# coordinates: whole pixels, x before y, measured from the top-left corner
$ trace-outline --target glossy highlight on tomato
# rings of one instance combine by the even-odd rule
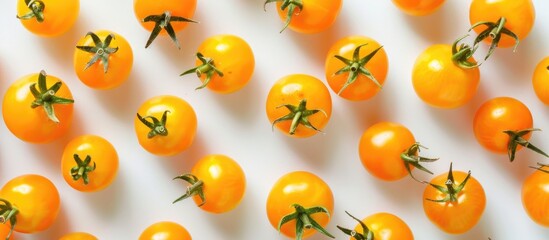
[[[338,228],[348,235],[351,235],[350,240],[363,239],[370,239],[367,237],[372,237],[371,239],[380,240],[413,240],[414,238],[412,231],[406,223],[396,215],[385,212],[381,212],[373,214],[365,218],[361,221],[353,216],[346,212],[352,218],[359,222],[354,229],[354,233],[349,229],[338,226]]]
[[[199,77],[203,84],[196,89],[200,89],[206,87],[214,92],[226,94],[235,92],[243,88],[249,81],[253,74],[255,66],[255,60],[253,52],[251,48],[245,40],[235,35],[222,34],[210,37],[203,41],[199,47],[197,53],[196,67],[185,72],[181,75],[196,73]]]
[[[546,57],[538,63],[536,67],[532,78],[532,82],[534,90],[537,96],[545,105],[549,105],[549,57]]]
[[[469,102],[476,94],[480,80],[480,72],[478,68],[474,68],[466,69],[462,68],[452,61],[452,46],[448,45],[437,44],[429,47],[417,57],[412,73],[412,83],[415,91],[419,98],[431,106],[446,109],[459,107]],[[475,62],[472,58],[470,61]]]
[[[94,135],[83,135],[73,139],[66,145],[62,155],[61,166],[63,177],[68,184],[74,189],[85,192],[92,192],[101,190],[107,187],[113,182],[117,175],[119,163],[118,155],[113,145],[104,138]]]
[[[105,30],[99,30],[94,32],[90,32],[78,41],[73,60],[74,69],[79,79],[87,86],[96,89],[111,89],[119,86],[127,80],[131,71],[133,64],[133,52],[131,46],[124,37],[114,32]]]
[[[445,1],[443,0],[391,0],[399,9],[407,14],[414,16],[422,16],[431,14],[440,8]]]
[[[279,79],[271,88],[268,94],[266,104],[266,110],[267,116],[272,125],[286,134],[291,136],[300,138],[309,137],[314,135],[323,129],[330,119],[332,110],[332,103],[330,94],[326,86],[319,80],[313,76],[302,74],[292,74]]]
[[[190,234],[184,227],[177,223],[169,221],[162,221],[153,224],[147,227],[140,235],[138,240],[191,240],[192,238]]]
[[[46,37],[51,37],[58,36],[68,31],[75,23],[79,14],[80,6],[80,0],[17,0],[17,16],[20,20],[22,24],[26,29],[35,34]]]
[[[59,240],[98,240],[98,238],[91,234],[83,232],[74,232],[65,235],[60,238]]]
[[[278,14],[281,20],[285,22],[285,25],[281,32],[287,27],[297,32],[310,34],[313,33],[317,33],[325,30],[332,26],[338,17],[342,4],[342,0],[332,0],[328,1],[324,0],[277,0],[276,3]],[[273,1],[266,0],[265,4]],[[281,7],[286,6],[284,9]]]
[[[522,186],[522,204],[529,217],[535,222],[540,225],[545,227],[549,227],[549,166],[541,166],[539,170],[537,170],[525,179]]]

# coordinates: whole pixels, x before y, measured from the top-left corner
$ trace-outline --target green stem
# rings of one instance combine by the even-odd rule
[[[5,240],[9,240],[14,230],[15,226],[17,223],[17,215],[19,212],[18,208],[14,206],[8,201],[4,199],[0,198],[0,224],[4,224],[9,221],[10,225],[11,225],[10,230]]]
[[[47,75],[43,69],[39,74],[37,83],[31,84],[29,88],[35,99],[31,104],[31,108],[35,108],[41,106],[43,107],[49,119],[56,123],[59,123],[59,120],[55,114],[54,109],[54,104],[70,104],[74,103],[74,99],[68,99],[59,97],[55,95],[62,85],[61,81],[54,83],[49,89],[47,86],[47,80],[46,82]]]
[[[285,107],[289,110],[288,114],[274,120],[272,124],[274,130],[274,125],[280,122],[285,121],[292,121],[291,126],[290,124],[289,135],[293,135],[300,124],[306,127],[314,130],[319,132],[323,132],[312,125],[308,119],[308,117],[317,113],[322,112],[327,118],[327,113],[321,109],[314,109],[310,110],[306,108],[307,100],[302,98],[298,106],[287,104],[279,106],[276,108]]]
[[[206,78],[202,85],[196,88],[195,90],[201,89],[207,86],[209,83],[214,74],[216,74],[221,77],[223,77],[224,76],[222,72],[218,69],[215,67],[214,60],[210,58],[204,57],[202,53],[198,52],[196,55],[198,59],[202,62],[202,65],[196,67],[188,70],[179,75],[181,76],[192,73],[196,73],[199,78],[200,78],[202,74],[206,73]]]
[[[25,0],[25,3],[30,10],[31,11],[22,16],[16,15],[17,19],[28,20],[34,18],[36,18],[37,22],[42,23],[44,20],[44,14],[43,12],[46,6],[44,2],[41,0]]]
[[[198,179],[195,175],[191,174],[184,174],[174,178],[175,181],[177,179],[185,181],[191,185],[187,187],[187,189],[186,193],[175,200],[171,203],[175,203],[183,200],[195,195],[197,195],[201,198],[202,202],[198,205],[199,207],[205,204],[206,202],[205,196],[203,191],[204,187],[204,184],[202,180]]]
[[[266,8],[265,8],[268,3],[277,2],[282,2],[280,9],[282,11],[284,11],[287,7],[288,9],[284,26],[280,32],[281,33],[288,27],[291,22],[293,17],[296,13],[297,10],[301,12],[302,11],[304,6],[302,0],[266,0],[264,4],[264,9],[266,12]]]

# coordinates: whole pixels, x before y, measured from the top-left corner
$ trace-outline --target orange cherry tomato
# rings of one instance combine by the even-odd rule
[[[368,236],[372,236],[372,239],[379,240],[413,240],[414,238],[413,234],[411,230],[407,224],[397,216],[390,213],[382,212],[368,216],[358,223],[354,229],[355,235],[360,235],[364,238],[361,239],[368,239]],[[342,231],[348,235],[351,235],[351,230],[339,227]],[[348,213],[347,214],[357,221],[359,221],[358,219]],[[351,236],[350,240],[360,239],[359,238]],[[367,227],[365,228],[363,227],[363,223]]]
[[[268,218],[272,226],[277,229],[283,217],[296,212],[295,203],[306,210],[313,209],[317,207],[322,207],[325,212],[319,212],[308,214],[301,212],[297,219],[292,219],[281,226],[280,232],[286,236],[292,238],[296,237],[296,220],[301,221],[303,217],[312,221],[316,221],[320,226],[324,227],[329,223],[331,214],[333,213],[334,201],[333,194],[329,186],[319,177],[311,173],[303,171],[297,171],[286,174],[277,180],[271,189],[266,202],[266,209]],[[303,238],[313,235],[316,232],[314,227],[309,228],[305,227],[303,230]]]
[[[332,0],[328,1],[324,0],[301,0],[299,1],[283,0],[281,1],[277,1],[277,9],[279,16],[286,24],[282,30],[282,31],[287,27],[297,32],[304,33],[317,33],[328,29],[336,20],[342,5],[342,0]],[[286,8],[282,9],[283,4],[288,6]]]
[[[399,9],[407,14],[415,16],[422,16],[430,14],[434,12],[440,8],[444,2],[444,0],[392,0],[393,2]]]
[[[8,223],[4,223],[6,224],[0,224],[0,239],[4,240],[4,238],[5,240],[10,233],[10,231],[11,225]],[[7,240],[15,240],[13,232],[10,236],[11,237]]]
[[[47,76],[43,71],[39,74],[32,74],[23,77],[11,84],[4,96],[2,108],[3,118],[5,123],[8,128],[15,136],[24,141],[34,143],[45,143],[50,142],[59,138],[68,132],[72,123],[73,116],[73,112],[72,95],[66,84],[61,80],[54,76]],[[36,90],[39,94],[38,98],[34,97],[30,87]],[[51,106],[53,110],[51,114],[48,114],[47,105]],[[45,85],[41,87],[41,78]]]
[[[549,57],[547,57],[540,61],[539,63],[536,67],[533,76],[532,81],[534,90],[539,99],[546,105],[549,105]]]
[[[174,222],[162,221],[163,222],[158,222],[151,225],[144,230],[141,234],[138,240],[191,240],[192,238],[189,232],[182,226]]]
[[[504,27],[516,34],[519,40],[522,40],[527,37],[534,24],[535,18],[535,11],[534,6],[531,0],[473,0],[471,3],[469,13],[469,18],[471,25],[484,21],[492,22],[496,22],[503,16],[506,20]],[[507,35],[503,34],[499,42],[498,47],[508,48],[515,45],[515,39]],[[478,33],[480,33],[487,28],[484,26],[480,26],[473,29]],[[491,43],[491,38],[486,38],[484,42]]]
[[[19,176],[8,181],[0,190],[0,204],[9,209],[4,216],[6,218],[10,211],[17,209],[17,213],[11,217],[17,220],[13,230],[23,233],[31,233],[43,231],[50,227],[55,221],[58,215],[60,208],[60,199],[58,191],[54,184],[46,178],[39,175],[29,174]],[[6,221],[12,222],[12,219],[6,219]]]
[[[174,155],[190,147],[195,137],[197,126],[197,118],[192,106],[182,99],[174,96],[164,95],[151,98],[141,105],[137,112],[138,114],[134,121],[135,131],[140,145],[147,151],[156,155],[167,156]],[[148,122],[146,125],[143,121]]]
[[[124,37],[116,33],[104,30],[99,30],[94,33],[90,32],[79,40],[74,55],[74,69],[79,79],[86,85],[95,89],[109,89],[117,87],[126,81],[132,68],[133,62],[133,52],[131,47]]]
[[[61,168],[62,173],[65,180],[70,186],[77,190],[87,192],[92,192],[101,190],[111,184],[116,177],[119,164],[118,155],[113,145],[103,138],[95,135],[82,135],[70,141],[66,146],[62,155]]]
[[[527,177],[523,184],[522,189],[522,203],[525,210],[531,219],[538,224],[545,227],[549,227],[549,166],[543,166],[538,170],[534,172],[534,173]]]
[[[432,179],[429,184],[437,185],[445,189],[445,193],[430,185],[426,187],[423,196],[423,208],[426,215],[432,223],[445,232],[453,234],[460,234],[468,231],[476,225],[480,219],[484,211],[486,203],[486,198],[484,190],[482,186],[476,179],[464,172],[460,171],[453,171],[451,166],[452,178],[447,173],[439,175]],[[451,194],[447,184],[451,185],[456,194]]]
[[[80,4],[80,0],[17,0],[17,16],[25,28],[31,32],[40,36],[51,37],[60,35],[68,31],[74,24],[79,14]]]
[[[242,169],[238,163],[232,159],[226,156],[217,154],[212,154],[200,159],[194,166],[190,174],[184,174],[175,178],[181,179],[191,184],[187,193],[176,200],[176,202],[192,196],[195,203],[202,209],[208,212],[215,213],[223,213],[231,210],[238,206],[245,193],[246,183],[245,175]]]
[[[271,88],[268,94],[266,104],[266,111],[268,119],[273,125],[286,134],[296,137],[310,137],[320,131],[328,122],[331,116],[332,108],[332,103],[329,91],[321,81],[314,77],[302,74],[293,74],[282,78],[275,83]]]
[[[63,236],[58,240],[97,240],[99,239],[91,234],[83,232],[73,232],[75,233],[70,233]]]
[[[448,45],[437,44],[429,47],[417,58],[412,73],[412,81],[414,89],[419,98],[431,106],[441,108],[454,108],[459,107],[467,103],[473,98],[477,91],[480,79],[480,72],[478,68],[464,69],[455,64],[452,60],[452,47]]]
[[[245,40],[237,36],[231,35],[217,35],[208,38],[199,46],[197,56],[196,67],[185,72],[182,75],[196,72],[204,84],[196,89],[200,89],[206,87],[215,92],[222,93],[231,93],[241,89],[248,83],[251,78],[254,71],[255,62],[252,50]]]
[[[332,46],[328,52],[325,63],[325,72],[327,81],[332,90],[345,99],[354,101],[365,100],[369,99],[377,94],[381,87],[385,82],[388,70],[388,60],[386,52],[378,42],[371,38],[362,36],[350,36],[341,39],[334,44]],[[340,57],[351,61],[351,64],[347,64],[337,57]],[[358,60],[353,56],[355,51],[359,51]],[[348,68],[349,70],[341,72],[343,68]]]

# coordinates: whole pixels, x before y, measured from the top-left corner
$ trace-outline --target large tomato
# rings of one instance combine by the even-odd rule
[[[181,179],[192,185],[188,187],[186,194],[175,200],[174,203],[192,196],[196,204],[202,209],[208,212],[215,213],[222,213],[227,212],[237,207],[244,195],[246,187],[246,180],[244,172],[238,163],[225,155],[213,154],[205,157],[198,161],[194,166],[190,174],[186,174],[176,177],[176,179]]]
[[[360,223],[358,223],[353,230],[348,229],[338,226],[337,227],[346,234],[351,236],[350,240],[362,239],[367,240],[413,240],[414,238],[412,231],[404,221],[395,215],[390,213],[382,212],[371,215],[365,218],[361,221],[347,212],[346,213],[351,217]]]
[[[278,179],[272,188],[268,196],[266,204],[266,209],[268,218],[272,226],[287,237],[299,239],[310,236],[318,231],[333,238],[333,236],[324,229],[330,220],[330,216],[333,212],[334,200],[332,192],[329,186],[320,178],[312,173],[301,171],[295,171],[287,174]]]
[[[332,110],[332,103],[330,93],[324,84],[316,78],[308,75],[300,74],[294,74],[279,79],[271,88],[268,94],[266,104],[266,110],[267,116],[272,125],[288,135],[296,137],[310,137],[323,129],[330,119]]]
[[[265,4],[272,2],[276,2],[279,16],[286,23],[281,31],[281,32],[288,27],[296,32],[307,33],[317,33],[327,29],[335,22],[342,6],[342,0],[329,0],[331,1],[323,0],[266,0]]]
[[[48,37],[57,36],[67,32],[74,24],[79,14],[80,2],[79,0],[17,0],[17,16],[26,29],[35,34]]]
[[[327,81],[332,90],[340,96],[346,99],[356,101],[369,99],[377,94],[386,80],[388,69],[388,61],[386,52],[378,42],[371,38],[360,36],[349,36],[339,40],[332,46],[328,52],[325,63],[325,72]]]
[[[181,225],[174,222],[166,221],[161,221],[163,222],[158,222],[151,225],[146,228],[141,234],[138,240],[191,240],[192,238],[189,232]]]
[[[45,143],[50,142],[61,137],[69,130],[72,123],[73,115],[73,104],[72,95],[66,84],[61,80],[54,76],[46,76],[46,72],[42,71],[38,74],[32,74],[23,77],[11,84],[4,96],[2,108],[3,118],[8,128],[15,136],[24,141],[35,143]]]
[[[535,92],[538,97],[544,104],[549,105],[549,57],[546,57],[538,63],[535,69],[533,74],[532,81],[533,87]]]
[[[545,227],[549,227],[549,166],[545,165],[546,166],[542,166],[528,177],[526,179],[523,184],[522,189],[522,203],[525,210],[533,221]]]

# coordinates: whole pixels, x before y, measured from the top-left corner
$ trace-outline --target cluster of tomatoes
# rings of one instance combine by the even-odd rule
[[[361,36],[350,36],[339,40],[330,49],[325,60],[325,75],[328,87],[316,77],[303,74],[288,75],[280,79],[271,87],[266,100],[266,113],[271,125],[291,137],[306,138],[319,133],[329,122],[332,112],[330,91],[349,101],[365,101],[382,91],[388,71],[388,57],[382,45],[372,38]],[[471,26],[478,34],[472,46],[461,43],[462,37],[450,45],[434,45],[426,49],[417,59],[412,71],[412,84],[419,98],[434,108],[457,108],[467,103],[475,96],[480,80],[480,67],[496,48],[512,47],[527,36],[534,24],[535,12],[531,0],[473,0],[470,9]],[[468,172],[449,170],[428,182],[417,180],[412,171],[416,169],[433,174],[424,164],[438,159],[419,156],[422,147],[405,126],[392,122],[379,122],[365,130],[358,145],[360,160],[367,171],[380,180],[393,181],[409,176],[425,185],[423,208],[428,218],[443,231],[454,234],[464,233],[476,225],[485,210],[486,198],[482,185]],[[11,84],[3,96],[2,111],[4,122],[13,135],[28,143],[49,143],[65,135],[71,127],[75,102],[70,90],[63,80],[42,71],[21,78]],[[273,227],[288,237],[301,239],[318,232],[334,238],[325,228],[333,214],[334,196],[329,186],[315,174],[303,171],[295,171],[282,176],[271,189],[266,205],[268,219]],[[160,156],[172,156],[192,147],[198,123],[193,106],[177,96],[164,95],[150,98],[136,110],[134,125],[139,144],[150,153]],[[0,195],[0,238],[12,239],[11,232],[33,233],[47,229],[56,219],[60,208],[60,197],[57,189],[51,181],[41,175],[23,175],[4,183]],[[512,162],[518,150],[526,148],[548,158],[548,154],[528,141],[535,130],[532,115],[526,105],[511,97],[498,97],[487,101],[476,111],[473,124],[475,137],[483,147],[493,152],[507,154]],[[225,94],[237,92],[246,85],[253,75],[255,62],[252,50],[245,40],[233,35],[217,35],[206,39],[197,50],[196,66],[180,75],[196,74],[202,83],[197,89],[207,88],[217,93]],[[189,183],[186,192],[174,203],[191,197],[202,210],[214,213],[228,212],[239,204],[246,190],[246,176],[238,162],[225,155],[213,154],[200,159],[190,172],[173,178]],[[79,79],[92,89],[111,89],[120,86],[129,76],[133,62],[133,52],[127,40],[117,33],[103,30],[88,33],[75,44],[74,68]],[[85,135],[74,138],[66,145],[62,154],[61,169],[65,181],[76,190],[87,192],[99,191],[109,186],[116,177],[119,163],[117,151],[113,145],[100,136]],[[176,33],[192,23],[197,0],[134,0],[134,12],[141,25],[151,33],[146,48],[160,35],[167,35],[180,48]],[[58,36],[69,30],[78,17],[79,0],[54,1],[50,0],[18,0],[17,16],[25,28],[39,36]],[[280,16],[284,22],[283,31],[287,28],[302,33],[316,33],[325,30],[335,22],[342,4],[342,0],[266,0],[265,5],[275,2]],[[398,217],[389,213],[377,213],[361,220],[348,213],[358,223],[353,230],[338,226],[341,231],[355,239],[413,239],[412,230]],[[536,171],[524,182],[522,195],[525,210],[534,221],[549,228],[549,166],[540,162]],[[176,222],[159,222],[142,231],[140,239],[191,239],[190,233]],[[409,15],[425,15],[437,10],[444,0],[393,0],[394,4]],[[533,78],[534,91],[541,101],[549,105],[549,57],[537,65]],[[474,58],[479,44],[490,43],[489,51],[478,63]],[[89,233],[71,233],[61,239],[98,239]]]

